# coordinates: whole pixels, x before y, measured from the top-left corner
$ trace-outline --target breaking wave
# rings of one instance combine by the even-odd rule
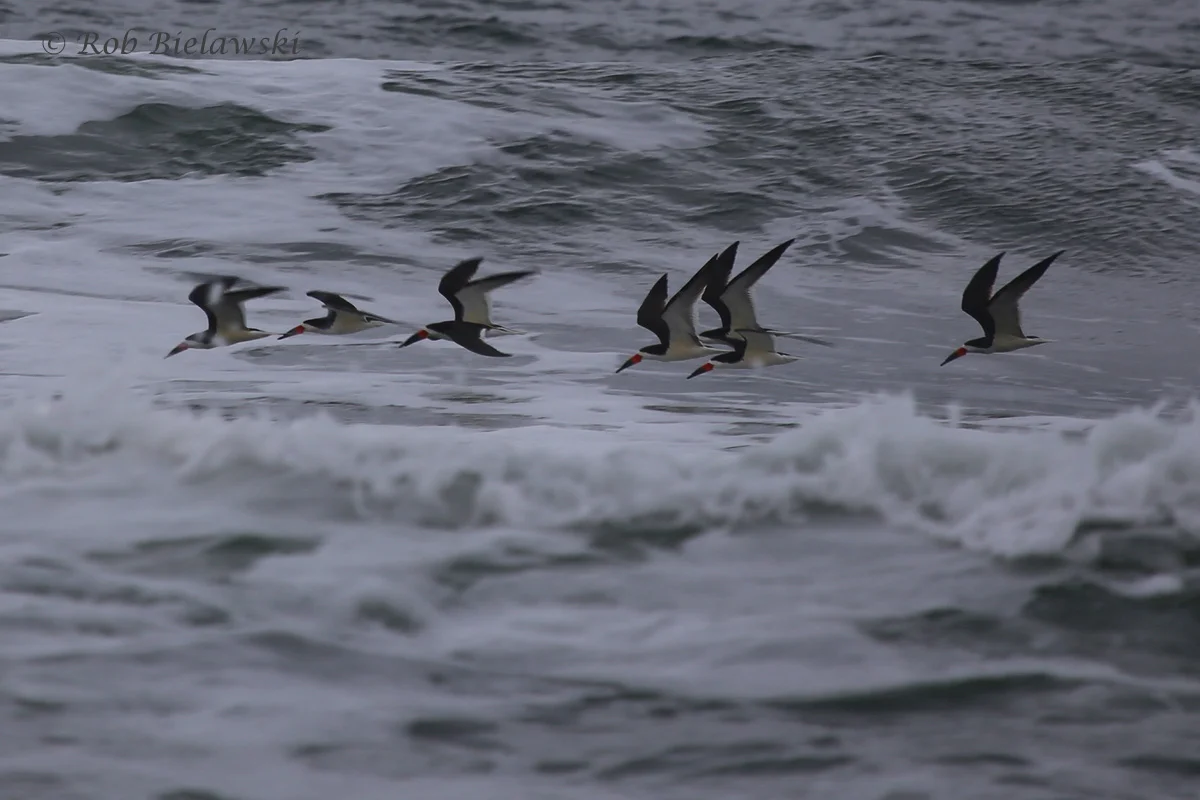
[[[849,407],[818,410],[771,441],[729,450],[708,439],[686,445],[631,441],[619,434],[538,426],[494,431],[349,424],[321,415],[284,421],[256,418],[234,419],[156,408],[142,398],[89,394],[14,405],[0,413],[0,468],[11,493],[29,484],[73,480],[88,472],[120,470],[133,483],[144,472],[210,494],[223,483],[302,486],[310,502],[315,490],[357,514],[452,528],[493,525],[585,529],[633,526],[663,528],[800,524],[813,513],[865,514],[966,547],[1008,557],[1060,553],[1090,527],[1153,526],[1171,537],[1187,539],[1200,533],[1200,418],[1195,405],[1174,416],[1159,408],[1133,409],[1072,432],[1045,428],[985,429],[924,415],[911,395],[873,396]]]

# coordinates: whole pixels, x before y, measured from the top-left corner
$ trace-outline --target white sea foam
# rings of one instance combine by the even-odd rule
[[[801,519],[816,506],[880,515],[886,521],[971,548],[1006,556],[1062,552],[1083,525],[1171,523],[1179,534],[1200,535],[1200,420],[1170,420],[1154,410],[1134,410],[1097,423],[1082,438],[1048,430],[983,430],[954,427],[919,413],[910,397],[877,397],[846,408],[818,410],[768,443],[725,452],[704,439],[662,445],[601,432],[534,427],[492,431],[343,424],[322,416],[286,421],[255,419],[228,420],[150,408],[138,397],[77,392],[53,402],[9,407],[0,419],[7,491],[18,492],[25,481],[71,481],[90,470],[111,470],[113,461],[167,471],[179,483],[202,483],[229,473],[252,475],[266,486],[299,477],[320,479],[329,494],[357,498],[361,514],[392,516],[424,524],[460,526],[516,525],[548,528],[608,525],[747,526]]]
[[[719,770],[737,760],[846,792],[842,777],[924,759],[955,779],[963,770],[932,752],[922,701],[970,706],[973,696],[1056,678],[1091,688],[1005,706],[1059,715],[1138,711],[1154,751],[1188,720],[1149,727],[1156,704],[1095,694],[1104,685],[1191,695],[1194,684],[1154,677],[1157,656],[1176,657],[1172,608],[1154,598],[1195,594],[1185,549],[1200,531],[1200,426],[1194,413],[1130,407],[1174,385],[1181,399],[1195,388],[1194,337],[1168,318],[1184,311],[1163,288],[1067,255],[1024,301],[1026,322],[1057,343],[1038,352],[937,363],[976,328],[957,308],[963,283],[994,249],[1011,248],[1002,281],[1051,245],[1011,233],[1021,217],[1001,212],[990,231],[944,227],[918,187],[889,191],[872,136],[912,103],[881,101],[868,119],[828,102],[829,85],[808,82],[793,95],[746,85],[746,54],[678,64],[666,86],[729,79],[707,94],[756,102],[801,126],[766,170],[753,112],[722,123],[715,109],[655,87],[654,66],[634,80],[589,81],[584,65],[560,80],[557,66],[451,67],[402,61],[166,59],[138,52],[126,64],[28,58],[0,64],[0,135],[9,172],[90,142],[11,138],[68,135],[154,102],[195,109],[233,103],[289,123],[332,126],[294,134],[312,156],[256,176],[200,175],[157,181],[0,179],[0,626],[5,632],[0,711],[14,721],[2,785],[12,791],[133,797],[198,795],[320,797],[539,797],[535,773],[588,792],[589,777],[616,776],[623,766],[676,761],[721,791]],[[764,372],[683,378],[696,364],[651,364],[613,376],[618,363],[653,337],[634,321],[638,301],[663,271],[673,290],[710,254],[740,238],[739,266],[793,236],[797,244],[759,286],[763,323],[834,339],[836,349],[780,341],[800,362]],[[321,312],[306,290],[335,290],[405,324],[350,337],[299,336],[162,359],[172,344],[205,324],[184,271],[232,273],[291,289],[246,305],[248,324],[279,332]],[[414,179],[445,174],[485,180],[545,165],[557,178],[581,152],[652,159],[653,182],[586,171],[571,200],[604,221],[495,224],[506,209]],[[458,258],[484,256],[483,272],[537,267],[543,275],[493,296],[497,321],[530,334],[495,339],[513,359],[481,359],[446,342],[395,347],[415,326],[450,314],[436,280]],[[873,697],[916,722],[916,736],[892,736],[822,736],[817,718],[752,704],[690,710],[690,700],[851,700],[864,712]],[[714,166],[722,190],[763,193],[722,218],[678,204],[623,222],[612,198],[663,191],[672,164]],[[1080,572],[1085,586],[1154,616],[1156,630],[1111,650],[1067,619]],[[1141,166],[1189,204],[1197,191],[1194,155],[1176,150]],[[988,558],[1049,553],[1077,560],[1029,575]],[[1003,755],[1026,727],[1000,725],[963,747]],[[585,145],[566,156],[512,144],[537,137]],[[1108,780],[1087,757],[1057,787]],[[817,773],[814,751],[866,760]],[[645,792],[696,791],[671,770]],[[0,54],[40,54],[38,43],[0,41]],[[440,742],[407,726],[449,720]],[[205,167],[239,157],[210,142]],[[709,188],[691,168],[681,197]],[[1138,562],[1131,575],[1108,569],[1114,555]],[[944,132],[925,126],[922,145],[936,149]],[[636,794],[638,775],[604,783]],[[999,761],[975,771],[988,782],[1005,770]],[[1132,656],[1144,685],[1122,674]],[[952,397],[967,409],[936,413]],[[802,113],[811,96],[824,118]]]
[[[820,504],[865,511],[943,539],[1001,554],[1061,551],[1081,525],[1110,516],[1130,523],[1169,516],[1184,531],[1194,525],[1194,471],[1183,445],[1194,428],[1139,412],[1099,423],[1083,439],[1069,440],[1054,428],[1006,431],[952,428],[919,413],[911,399],[871,400],[830,411],[762,388],[808,370],[805,363],[741,383],[718,377],[673,385],[696,410],[672,415],[640,391],[670,371],[654,364],[611,378],[617,362],[649,336],[633,324],[633,309],[648,281],[614,281],[570,264],[495,297],[498,320],[535,334],[496,340],[517,358],[483,364],[448,344],[363,346],[362,357],[315,356],[324,345],[348,343],[308,336],[162,360],[169,347],[205,322],[174,271],[232,272],[294,290],[247,305],[249,324],[277,332],[319,312],[302,291],[316,287],[373,297],[363,305],[407,324],[378,334],[397,337],[449,311],[434,289],[438,271],[467,253],[450,253],[421,231],[354,221],[314,194],[332,189],[391,190],[408,178],[495,155],[503,137],[588,127],[609,146],[633,148],[701,143],[706,133],[682,112],[657,114],[598,95],[584,102],[604,110],[604,119],[527,109],[507,111],[380,88],[423,65],[343,60],[280,62],[203,61],[194,73],[166,72],[154,79],[68,66],[5,65],[15,77],[0,92],[21,133],[68,133],[85,120],[112,118],[148,101],[201,106],[233,101],[293,121],[334,125],[334,132],[307,137],[321,157],[262,178],[205,177],[173,181],[89,181],[54,191],[35,181],[0,178],[0,213],[16,224],[3,238],[5,275],[0,305],[33,315],[0,326],[6,375],[0,376],[0,395],[14,401],[6,419],[6,471],[18,482],[29,470],[53,481],[60,446],[80,455],[72,476],[117,457],[126,466],[166,464],[179,482],[242,465],[258,465],[266,482],[303,472],[360,501],[360,511],[458,525],[573,526],[655,520],[655,524],[746,525],[798,517]],[[356,403],[366,408],[465,416],[467,402],[446,409],[455,387],[478,395],[470,411],[518,421],[521,427],[491,433],[442,427],[348,426],[328,419],[224,421],[151,408],[149,398],[232,407],[263,401]],[[237,251],[316,239],[376,253],[428,259],[430,268],[417,276],[393,269],[331,261],[300,281],[290,264],[245,263]],[[829,307],[861,339],[832,354],[805,351],[805,359],[856,359],[851,349],[890,346],[899,326],[920,326],[929,313],[922,300],[905,309],[892,302],[903,279],[892,273],[876,302],[854,295],[852,314]],[[865,225],[902,225],[890,206],[865,201],[834,209],[802,236],[850,236]],[[781,316],[787,290],[819,283],[862,283],[828,271],[779,269],[764,280],[759,306],[767,321]],[[608,254],[672,272],[673,285],[706,254],[616,241]],[[164,259],[133,247],[176,239],[216,243],[230,255]],[[722,448],[747,441],[716,436],[741,421],[800,426],[734,452]],[[560,349],[537,335],[541,322],[588,330],[587,346]],[[67,399],[34,412],[48,384],[61,384]],[[937,363],[932,356],[904,370],[915,382]],[[1017,372],[1039,362],[1033,356],[999,362]],[[106,442],[111,450],[91,455],[71,442]],[[440,381],[446,363],[464,379]],[[896,370],[894,360],[878,359],[878,369]],[[742,252],[766,249],[746,238]]]
[[[1134,165],[1135,168],[1161,181],[1172,188],[1184,192],[1183,200],[1193,205],[1197,203],[1196,196],[1200,196],[1200,156],[1190,150],[1173,149],[1162,152],[1159,157],[1140,162]]]

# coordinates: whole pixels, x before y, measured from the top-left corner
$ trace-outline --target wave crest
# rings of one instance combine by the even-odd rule
[[[495,431],[346,424],[321,415],[283,422],[253,417],[233,420],[152,408],[141,400],[91,394],[34,405],[14,406],[0,416],[0,468],[13,491],[35,475],[68,479],[79,470],[103,470],[117,456],[159,471],[165,466],[179,482],[254,481],[314,485],[352,499],[359,514],[400,517],[433,526],[514,525],[592,530],[622,527],[669,529],[797,523],[818,509],[871,514],[949,542],[1003,556],[1061,553],[1088,526],[1165,525],[1172,536],[1194,537],[1200,529],[1200,420],[1194,406],[1175,419],[1159,408],[1130,410],[1083,430],[974,428],[922,414],[911,395],[871,397],[849,407],[817,410],[769,442],[728,451],[710,439],[688,444],[633,442],[620,434],[539,426]]]

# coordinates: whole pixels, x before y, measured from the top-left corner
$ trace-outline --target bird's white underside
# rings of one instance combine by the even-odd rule
[[[665,362],[682,361],[708,357],[727,351],[695,345],[691,343],[681,346],[673,339],[671,346],[665,355],[642,353],[644,359]]]
[[[963,345],[968,352],[984,354],[1008,353],[1051,341],[1037,337],[1019,337],[997,334],[989,348],[980,348]]]
[[[774,353],[755,353],[744,356],[742,360],[733,363],[713,362],[714,369],[753,369],[790,363],[797,361],[799,357]]]
[[[372,328],[381,326],[386,323],[375,320],[369,320],[357,315],[351,315],[344,312],[338,312],[333,323],[325,333],[336,335],[353,333]]]

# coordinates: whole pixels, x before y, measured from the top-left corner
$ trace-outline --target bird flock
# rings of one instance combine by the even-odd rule
[[[617,374],[645,360],[668,362],[708,359],[686,377],[693,378],[716,369],[753,369],[795,362],[799,357],[776,351],[774,336],[784,336],[826,346],[831,343],[818,338],[764,328],[758,321],[751,289],[780,259],[795,240],[790,239],[769,250],[730,280],[740,242],[735,242],[712,257],[668,300],[668,274],[663,274],[651,287],[637,311],[636,324],[654,334],[658,341],[641,348],[617,368]],[[521,332],[495,324],[491,319],[490,292],[536,274],[534,270],[512,271],[476,278],[482,258],[472,258],[458,263],[441,277],[437,290],[452,305],[454,318],[425,324],[398,346],[406,347],[425,339],[450,341],[483,357],[510,357],[484,338]],[[1011,352],[1050,341],[1023,333],[1018,301],[1064,251],[1058,251],[1032,266],[992,294],[1003,251],[978,269],[962,294],[961,308],[981,326],[984,335],[964,342],[942,361],[943,366],[969,353],[987,354]],[[281,286],[252,286],[236,276],[214,276],[197,285],[187,297],[207,315],[208,329],[187,336],[167,354],[168,358],[189,349],[211,349],[276,335],[246,325],[243,303],[286,290]],[[400,325],[397,321],[360,309],[337,293],[314,289],[306,294],[324,305],[326,316],[308,319],[277,337],[282,340],[304,333],[344,335],[384,325]],[[721,326],[697,334],[697,304],[702,301],[718,313]]]

